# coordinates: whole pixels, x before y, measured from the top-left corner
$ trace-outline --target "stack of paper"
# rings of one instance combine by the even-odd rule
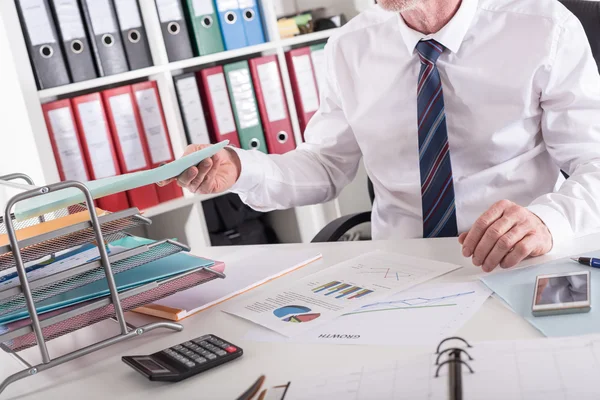
[[[237,264],[238,268],[230,268],[226,281],[217,280],[183,291],[154,303],[136,309],[133,311],[175,321],[181,320],[208,308],[244,293],[264,284],[321,259],[321,255],[313,252],[299,251],[288,251],[276,249],[260,250],[255,254],[251,252],[244,260],[225,260],[228,265],[233,265]],[[271,260],[255,264],[252,259]]]

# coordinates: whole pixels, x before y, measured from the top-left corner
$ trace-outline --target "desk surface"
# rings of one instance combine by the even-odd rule
[[[339,366],[341,359],[344,366],[369,364],[432,352],[431,346],[356,346],[261,343],[244,340],[247,331],[253,327],[252,323],[222,312],[220,305],[183,320],[184,330],[179,333],[155,331],[70,362],[13,384],[1,395],[0,399],[105,399],[109,398],[130,399],[172,398],[207,399],[235,399],[263,373],[267,376],[267,385],[281,384],[293,378],[329,371]],[[207,333],[213,333],[242,347],[245,352],[243,357],[229,364],[176,384],[151,383],[121,362],[121,355],[148,354]],[[436,239],[432,240],[417,240],[297,245],[278,245],[278,248],[292,251],[312,249],[324,255],[322,260],[272,282],[267,285],[282,285],[342,261],[373,250],[378,249],[458,264],[465,267],[437,279],[432,282],[451,282],[476,280],[482,272],[462,256],[456,239]],[[471,341],[542,337],[540,333],[494,298],[490,298],[476,315],[457,333]],[[110,320],[49,342],[50,356],[55,357],[107,337],[118,332],[117,324]],[[537,263],[597,249],[600,238],[599,234],[583,237],[554,250],[550,255],[527,261],[524,265]],[[202,256],[223,260],[243,259],[245,252],[253,252],[251,248],[209,248]],[[22,368],[14,358],[0,351],[0,380]],[[243,262],[233,261],[227,265],[226,274],[235,274],[260,263],[260,258]],[[154,321],[151,317],[129,314],[129,322],[138,325]],[[39,362],[39,355],[34,348],[21,353],[28,362]],[[282,268],[287,268],[283,259]],[[265,290],[266,286],[254,290]]]

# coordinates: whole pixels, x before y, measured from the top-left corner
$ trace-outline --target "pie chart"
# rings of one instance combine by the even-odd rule
[[[309,308],[304,306],[300,306],[290,305],[289,306],[285,306],[277,309],[273,311],[274,315],[278,317],[278,318],[282,318],[290,315],[297,314],[307,313],[313,311]]]
[[[283,319],[282,321],[287,322],[298,323],[309,322],[318,318],[321,315],[318,313],[314,313],[310,314],[294,315]]]

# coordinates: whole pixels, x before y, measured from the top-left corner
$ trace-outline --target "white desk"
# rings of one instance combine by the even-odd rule
[[[0,399],[195,399],[234,399],[262,374],[267,375],[267,386],[284,383],[295,377],[330,371],[338,366],[361,365],[408,357],[434,351],[431,347],[313,345],[277,343],[259,343],[243,340],[252,323],[224,313],[217,306],[183,321],[184,331],[180,333],[156,331],[92,354],[13,384],[1,395]],[[243,357],[229,364],[176,384],[151,383],[120,361],[121,355],[148,354],[193,338],[206,333],[213,333],[242,347],[245,352]],[[302,245],[281,245],[280,248],[292,251],[300,246],[312,248],[323,254],[323,260],[276,280],[268,285],[283,285],[296,279],[368,251],[379,249],[458,264],[465,267],[437,279],[438,282],[474,280],[482,273],[460,254],[460,247],[455,239],[413,240],[389,242],[362,242]],[[541,336],[532,326],[514,314],[496,299],[491,298],[471,321],[466,324],[458,333],[470,341],[504,339],[532,338]],[[107,321],[50,342],[49,351],[53,357],[83,346],[117,331],[116,323]],[[600,238],[599,234],[582,238],[553,251],[551,255],[527,261],[531,264],[598,249]],[[226,261],[233,253],[236,259],[248,248],[210,248],[203,256]],[[0,351],[0,379],[23,368],[12,357]],[[243,269],[259,264],[261,260],[253,259],[243,263],[233,262],[225,268],[227,274],[243,273]],[[30,362],[40,360],[35,348],[21,354]],[[152,318],[131,314],[133,324],[148,323]],[[265,286],[254,290],[265,290]]]

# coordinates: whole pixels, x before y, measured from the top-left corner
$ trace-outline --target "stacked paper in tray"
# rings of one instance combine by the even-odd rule
[[[179,253],[140,266],[114,275],[117,288],[121,291],[141,286],[148,283],[163,280],[201,268],[215,266],[214,261]],[[108,281],[104,278],[92,283],[70,290],[37,303],[36,308],[39,313],[45,313],[109,295]],[[137,237],[127,237],[111,243],[109,247],[114,252],[120,251],[154,243],[154,241]],[[0,325],[28,318],[28,313],[25,309],[0,316]],[[87,253],[95,249],[95,255],[89,254],[92,258],[84,260],[79,264],[95,259],[98,253],[97,248],[90,249],[89,246],[82,246],[80,252]],[[71,256],[77,256],[76,250]],[[45,268],[51,268],[51,263]],[[40,272],[37,269],[31,272]],[[0,315],[2,308],[0,303]]]
[[[211,157],[228,145],[229,141],[223,141],[162,166],[153,169],[92,181],[85,183],[95,199],[149,185],[176,177],[189,168],[198,164],[205,159]],[[75,188],[69,188],[19,202],[15,207],[15,217],[20,220],[36,217],[50,212],[84,202],[85,198],[82,192]]]

